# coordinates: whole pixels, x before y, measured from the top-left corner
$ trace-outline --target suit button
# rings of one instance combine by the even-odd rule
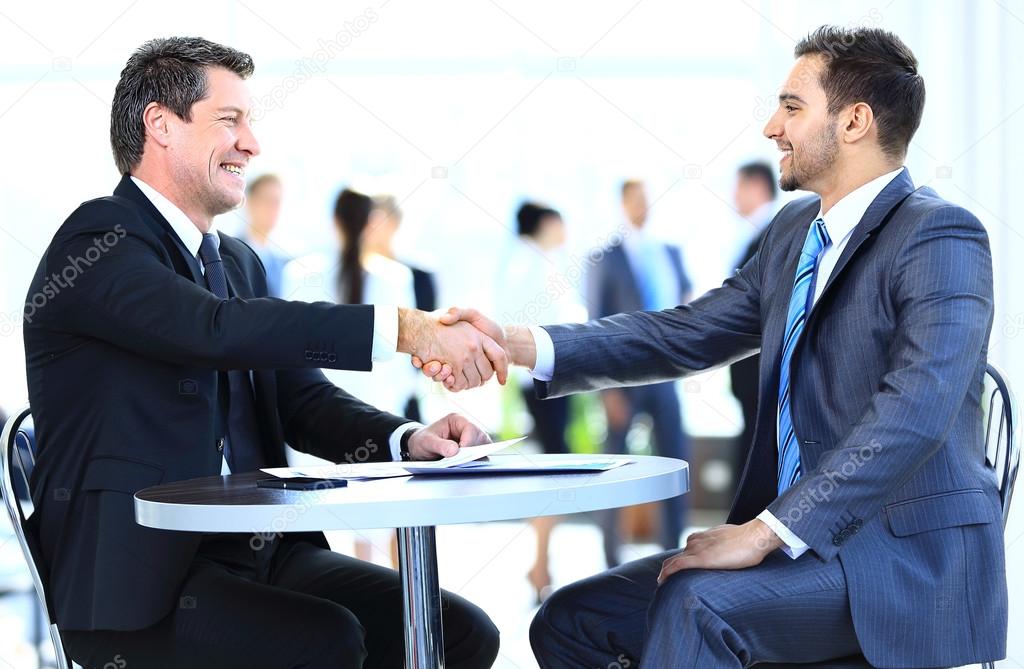
[[[217,451],[222,453],[224,449],[224,445],[225,441],[223,437],[217,439],[216,443],[216,447]]]
[[[333,363],[336,362],[337,358],[336,354],[332,353],[328,355],[327,359],[329,363]]]
[[[311,360],[313,359],[313,355],[312,351],[307,349],[306,351],[305,349],[305,359],[307,360]]]
[[[854,527],[859,528],[863,526],[863,520],[858,518],[856,518],[851,523]]]
[[[833,543],[836,547],[841,546],[843,542],[843,538],[841,534],[837,534],[833,539]]]

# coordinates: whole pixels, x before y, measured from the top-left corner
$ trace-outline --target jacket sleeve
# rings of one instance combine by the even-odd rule
[[[407,419],[385,412],[365,403],[332,384],[319,369],[307,370],[277,370],[277,403],[286,442],[295,449],[338,463],[355,463],[373,461],[390,461],[392,457],[389,445],[390,435],[401,425],[407,423]]]
[[[963,208],[950,206],[933,211],[907,234],[893,264],[891,288],[897,310],[895,335],[891,350],[891,363],[866,411],[836,448],[824,454],[816,468],[769,505],[769,511],[814,550],[821,559],[829,560],[839,552],[844,528],[858,527],[879,512],[887,499],[942,447],[972,383],[980,383],[993,313],[991,256],[986,232],[978,220]]]
[[[101,340],[141,355],[171,363],[221,369],[326,368],[370,370],[374,307],[367,305],[340,306],[327,303],[308,304],[271,298],[221,299],[175,272],[168,264],[162,244],[139,223],[123,224],[132,214],[122,205],[106,200],[96,200],[81,206],[63,226],[47,250],[27,301],[24,318],[26,328],[37,325]]]
[[[550,382],[536,382],[537,395],[544,398],[616,387],[646,384],[670,380],[719,366],[749,355],[761,347],[761,256],[760,252],[720,286],[687,305],[655,312],[636,312],[620,314],[582,324],[545,326],[553,341],[555,352],[554,376]]]

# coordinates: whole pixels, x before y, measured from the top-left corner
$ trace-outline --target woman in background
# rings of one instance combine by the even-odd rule
[[[382,304],[413,308],[416,303],[412,270],[378,252],[376,225],[381,221],[371,219],[374,213],[373,199],[364,194],[345,187],[336,199],[333,218],[340,250],[330,253],[314,253],[296,259],[285,266],[282,283],[283,294],[289,299],[312,302],[329,301],[341,304]],[[399,356],[386,361],[375,362],[372,373],[326,369],[322,370],[331,382],[371,405],[398,415],[404,415],[406,405],[418,382],[419,375],[406,359]],[[396,549],[392,542],[394,533],[389,531],[363,531],[356,542],[356,557],[370,561],[374,559],[374,548],[390,557],[391,566],[395,564]],[[293,466],[327,465],[331,463],[289,448],[289,464]],[[377,444],[377,448],[387,449],[389,444]]]
[[[437,309],[437,292],[435,279],[433,273],[396,259],[393,247],[393,241],[404,216],[396,198],[391,195],[377,195],[372,198],[373,208],[370,217],[370,222],[363,236],[363,246],[365,254],[374,254],[393,260],[409,268],[412,274],[415,307],[420,310],[429,312]],[[404,410],[401,414],[412,420],[424,422],[418,396],[415,392],[408,397]],[[413,371],[414,387],[423,387],[423,380]]]
[[[518,240],[509,253],[501,275],[497,294],[502,316],[501,323],[524,325],[585,321],[586,311],[579,298],[581,288],[570,279],[564,258],[565,226],[559,211],[527,201],[517,211]],[[532,377],[521,368],[515,368],[526,405],[534,423],[532,435],[546,455],[569,453],[565,435],[569,417],[569,397],[560,397],[541,401],[536,398]],[[549,547],[550,537],[558,517],[535,518],[532,523],[537,536],[536,561],[526,575],[535,592],[539,604],[551,593],[551,577],[549,571]]]

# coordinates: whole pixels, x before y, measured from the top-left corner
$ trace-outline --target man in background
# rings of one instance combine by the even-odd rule
[[[626,180],[621,187],[622,210],[627,223],[621,242],[609,247],[587,275],[587,300],[591,318],[599,318],[630,311],[655,311],[676,306],[688,301],[692,286],[684,270],[680,250],[653,237],[647,227],[649,208],[645,185],[640,180]],[[673,381],[629,388],[605,390],[602,394],[608,425],[606,452],[619,454],[626,453],[626,438],[637,416],[645,412],[652,418],[655,449],[658,455],[685,459],[688,454],[688,438],[683,428],[680,403]],[[677,548],[685,522],[685,497],[681,496],[663,502],[659,542],[666,550]],[[613,509],[598,514],[603,533],[604,552],[609,568],[620,564],[621,533],[619,512]]]
[[[279,220],[282,198],[282,182],[276,174],[268,173],[256,178],[247,184],[245,209],[247,214],[247,225],[240,238],[254,250],[264,267],[267,279],[268,295],[281,298],[281,283],[283,267],[289,261],[275,246],[270,237]]]
[[[735,264],[735,269],[741,268],[754,256],[764,237],[768,225],[775,214],[777,188],[773,167],[766,162],[751,162],[739,167],[734,198],[737,212],[752,228],[754,232],[748,244]],[[733,464],[733,487],[738,487],[746,457],[754,436],[757,410],[760,355],[756,354],[730,365],[731,390],[741,406],[743,426],[735,445]]]

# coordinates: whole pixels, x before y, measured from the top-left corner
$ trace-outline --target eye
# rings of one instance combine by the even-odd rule
[[[785,105],[784,108],[785,108],[787,112],[792,113],[792,112],[797,110],[797,108],[791,105]]]
[[[225,116],[220,118],[220,120],[225,121],[231,123],[235,123],[238,119],[234,116]]]

